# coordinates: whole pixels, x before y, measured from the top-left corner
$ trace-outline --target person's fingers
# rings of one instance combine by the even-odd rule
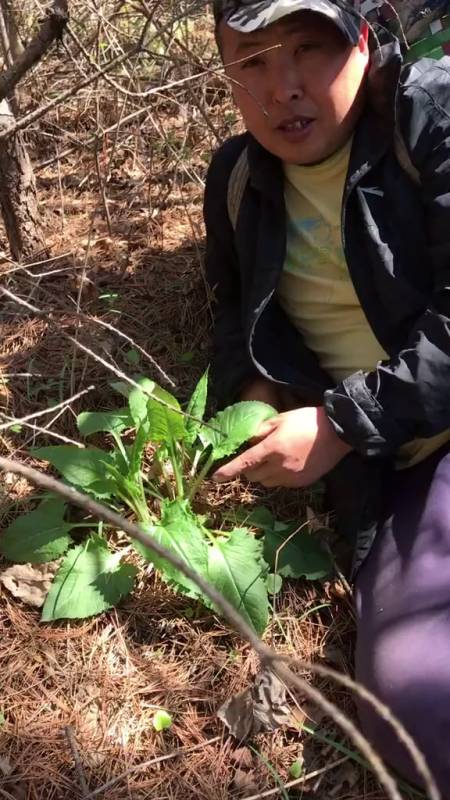
[[[278,471],[274,464],[269,461],[268,462],[264,462],[260,465],[252,469],[249,469],[244,472],[245,477],[251,482],[265,484],[265,480],[275,480],[278,473]]]
[[[268,436],[275,430],[276,426],[276,422],[277,418],[273,418],[261,423],[261,424],[257,431],[249,441],[250,445],[254,445],[260,442]]]
[[[217,482],[223,482],[231,480],[238,475],[256,467],[262,463],[267,457],[267,448],[265,444],[265,439],[262,442],[252,447],[236,458],[227,464],[219,468],[213,475],[213,479]]]

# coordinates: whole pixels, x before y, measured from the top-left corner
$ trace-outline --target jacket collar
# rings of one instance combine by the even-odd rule
[[[372,52],[370,69],[367,78],[367,97],[365,109],[355,131],[348,175],[347,191],[351,190],[352,186],[379,160],[391,143],[395,119],[396,97],[402,62],[399,41],[389,36],[385,42],[378,45]],[[251,185],[263,193],[277,197],[278,191],[283,191],[284,179],[281,160],[271,154],[261,146],[251,134],[247,134],[248,138],[248,155]]]

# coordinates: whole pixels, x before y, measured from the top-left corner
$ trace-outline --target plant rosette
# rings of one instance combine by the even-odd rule
[[[82,412],[77,419],[79,433],[86,438],[102,433],[113,443],[108,451],[91,445],[83,449],[71,445],[51,446],[33,449],[34,456],[52,465],[67,483],[121,512],[131,512],[141,527],[218,589],[259,635],[265,631],[269,613],[269,594],[280,592],[283,577],[323,578],[331,571],[331,562],[314,537],[292,537],[292,524],[278,523],[266,509],[263,524],[250,520],[220,531],[208,529],[203,517],[195,513],[192,503],[215,462],[231,455],[254,436],[262,423],[277,413],[271,406],[258,402],[241,402],[227,408],[205,422],[209,372],[204,373],[184,410],[174,396],[147,378],[138,375],[132,384],[117,381],[111,386],[128,401],[124,407],[111,411]],[[130,547],[125,551],[113,548],[101,525],[93,520],[71,521],[70,511],[60,498],[46,495],[33,511],[16,519],[0,538],[0,553],[16,563],[40,564],[62,558],[43,608],[42,620],[85,618],[106,611],[119,603],[133,588],[137,567],[129,559]],[[133,548],[157,569],[162,579],[173,589],[212,608],[198,586],[163,559],[133,540]],[[147,454],[151,445],[151,464]]]

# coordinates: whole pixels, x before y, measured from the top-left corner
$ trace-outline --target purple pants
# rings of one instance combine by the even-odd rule
[[[450,800],[450,449],[446,446],[417,466],[395,473],[386,502],[385,514],[373,548],[356,577],[356,601],[358,620],[358,631],[356,655],[356,678],[387,704],[412,735],[426,757],[444,798]],[[419,782],[409,758],[391,730],[363,703],[359,710],[362,729],[382,756],[406,778],[413,782]]]

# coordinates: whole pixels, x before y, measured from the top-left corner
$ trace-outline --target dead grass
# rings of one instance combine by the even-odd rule
[[[289,780],[289,766],[301,755],[308,773],[329,765],[343,754],[294,728],[256,738],[254,745],[264,758],[228,739],[214,713],[225,699],[249,685],[259,666],[252,651],[217,618],[171,593],[148,568],[133,595],[116,611],[83,623],[39,624],[38,615],[0,590],[0,705],[6,722],[0,727],[0,797],[39,800],[82,797],[80,785],[64,729],[71,724],[77,740],[81,765],[91,791],[136,765],[186,746],[202,746],[177,758],[128,775],[103,796],[117,800],[218,800],[249,796],[277,785],[264,760],[269,761],[281,781]],[[155,108],[155,117],[167,135],[163,138],[148,119],[125,133],[110,165],[108,142],[99,161],[108,179],[105,187],[112,224],[108,227],[91,150],[81,148],[66,159],[39,170],[39,192],[47,240],[53,255],[64,255],[59,262],[12,274],[6,260],[0,268],[7,286],[46,312],[72,333],[77,329],[76,308],[115,325],[151,354],[176,384],[178,397],[185,399],[208,360],[210,311],[202,267],[201,178],[214,140],[210,127],[188,124],[189,96],[181,96],[184,116],[165,101]],[[74,351],[44,318],[32,316],[6,301],[1,310],[0,366],[3,377],[0,400],[7,413],[17,418],[56,403],[92,383],[96,390],[49,422],[53,431],[76,438],[75,416],[80,410],[110,407],[115,401],[108,384],[112,376],[92,359]],[[266,637],[280,651],[351,670],[353,627],[350,603],[339,583],[322,586],[296,582],[285,586]],[[347,761],[290,795],[318,800],[382,800],[382,794],[368,773]],[[302,519],[313,498],[293,492],[265,492],[236,483],[225,487],[211,487],[204,501],[209,510],[265,502],[280,516]],[[59,152],[76,136],[89,136],[89,103],[96,103],[96,95],[79,98],[42,126],[49,131],[60,125]],[[121,369],[132,372],[127,359],[128,343],[85,319],[79,332],[81,340]],[[32,498],[32,487],[8,475],[1,496],[0,522],[4,527]],[[209,104],[209,123],[223,135],[229,128],[232,110],[214,81],[201,97]],[[2,451],[25,459],[33,442],[48,443],[23,429],[20,433],[0,433]],[[163,734],[153,731],[152,714],[162,706],[174,716],[173,728]],[[46,140],[33,135],[35,161],[46,162],[54,153]],[[354,716],[351,698],[322,682],[321,686],[340,706]],[[338,743],[341,735],[298,699],[299,704]],[[117,119],[117,109],[109,109],[101,96],[103,126]],[[159,380],[154,368],[142,358],[138,369]],[[68,271],[36,279],[33,273],[60,268]],[[183,148],[177,162],[173,155],[178,146]]]

